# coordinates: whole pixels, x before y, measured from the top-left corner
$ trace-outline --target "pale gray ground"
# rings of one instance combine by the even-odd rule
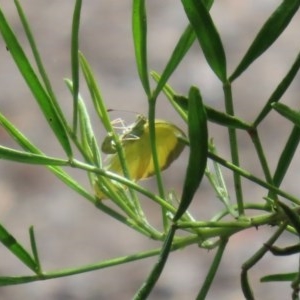
[[[78,266],[157,247],[160,245],[143,237],[107,217],[62,184],[42,167],[33,167],[1,161],[0,168],[0,221],[21,241],[29,247],[28,226],[34,225],[44,270]],[[137,112],[146,113],[146,100],[136,73],[131,32],[131,0],[83,1],[80,48],[92,65],[109,107]],[[31,299],[63,300],[130,299],[146,277],[156,258],[72,277],[3,288],[0,289],[0,298],[4,300]],[[40,50],[59,100],[65,110],[70,112],[71,98],[63,82],[63,77],[70,77],[70,29],[74,1],[57,1],[27,0],[21,1],[29,19]],[[300,19],[299,13],[280,40],[232,85],[237,114],[251,122],[289,68],[299,51],[299,33]],[[2,40],[0,40],[0,110],[21,130],[48,155],[63,155],[61,150],[41,117],[37,107],[11,59]],[[220,32],[228,59],[228,69],[232,72],[266,18],[281,1],[240,1],[217,1],[212,13]],[[149,299],[193,299],[203,281],[214,254],[193,246],[172,255],[158,284]],[[149,59],[151,69],[161,71],[187,21],[179,1],[163,0],[151,0],[149,4]],[[239,283],[240,266],[265,241],[272,229],[263,227],[234,236],[231,240],[212,289],[207,299],[221,299],[225,300],[242,299]],[[223,109],[222,86],[209,69],[196,44],[170,82],[178,92],[186,94],[191,84],[199,86],[206,103]],[[298,263],[297,256],[281,259],[267,255],[250,274],[257,299],[285,299],[289,293],[289,284],[260,284],[259,279],[262,275],[283,271],[294,271]],[[264,145],[273,168],[291,127],[282,117],[273,113],[260,127]],[[196,218],[207,220],[221,207],[205,180],[191,209]],[[242,166],[260,176],[261,172],[251,142],[246,134],[239,135]],[[4,247],[0,245],[0,275],[31,274]],[[185,152],[164,175],[168,187],[180,191],[187,157]],[[0,0],[0,4],[21,41],[26,41],[12,0]],[[210,136],[214,138],[221,155],[229,157],[226,131],[216,126],[210,126]],[[298,178],[299,158],[298,154],[283,186],[291,193],[299,194]],[[162,96],[158,104],[157,117],[173,121],[182,126],[181,120],[174,119],[174,113]],[[262,201],[265,191],[245,181],[246,201]],[[284,98],[287,103],[299,108],[299,75]],[[153,204],[145,201],[144,205],[148,216],[155,226],[160,226],[159,212]],[[1,144],[15,146],[1,130]],[[103,132],[95,117],[95,126],[100,142]],[[86,88],[82,86],[81,91],[91,109],[91,104]],[[132,120],[133,116],[116,111],[114,117],[122,116]],[[86,178],[79,172],[72,172],[86,185]],[[225,171],[233,200],[230,174]],[[282,244],[297,241],[288,237]],[[151,180],[144,184],[151,186]]]

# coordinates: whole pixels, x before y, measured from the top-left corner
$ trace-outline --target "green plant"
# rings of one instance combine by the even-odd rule
[[[290,233],[300,236],[299,213],[300,199],[280,187],[294,157],[300,137],[298,112],[279,102],[295,77],[300,66],[300,54],[257,115],[253,122],[248,122],[235,115],[232,85],[280,36],[298,10],[300,1],[283,1],[264,24],[241,61],[232,73],[228,76],[226,55],[220,36],[209,11],[214,1],[182,0],[182,5],[190,23],[182,34],[163,72],[159,75],[156,71],[149,72],[147,49],[147,13],[145,1],[134,0],[132,4],[132,20],[135,55],[138,72],[147,100],[150,137],[158,194],[130,180],[122,139],[115,131],[91,67],[83,53],[79,52],[79,33],[81,1],[76,1],[73,20],[71,53],[72,67],[72,79],[65,80],[73,99],[73,117],[69,121],[53,91],[28,23],[19,1],[14,0],[33,54],[36,70],[14,33],[1,10],[0,15],[0,30],[6,46],[60,145],[64,151],[64,157],[60,158],[48,156],[39,149],[1,113],[0,120],[2,126],[20,146],[21,150],[0,146],[0,155],[2,159],[35,165],[43,165],[68,186],[94,205],[101,211],[148,238],[161,242],[161,247],[127,256],[111,259],[81,267],[49,272],[45,272],[39,257],[38,244],[31,226],[30,231],[31,253],[3,226],[0,227],[0,241],[35,274],[28,276],[1,276],[0,281],[1,286],[18,284],[73,275],[130,262],[157,255],[157,261],[147,279],[135,295],[134,299],[146,299],[153,289],[162,272],[171,252],[195,244],[204,249],[216,249],[215,257],[204,282],[200,287],[197,299],[205,299],[211,287],[229,240],[234,234],[250,228],[269,225],[275,228],[271,236],[251,258],[244,263],[241,274],[241,287],[246,299],[254,299],[247,273],[268,251],[279,255],[299,253],[299,244],[281,250],[274,246],[278,237]],[[181,118],[187,123],[188,131],[189,156],[181,197],[167,193],[162,178],[155,143],[156,137],[155,122],[157,97],[163,92]],[[191,86],[188,95],[179,95],[167,82],[191,47],[198,40],[208,64],[223,88],[225,111],[221,111],[207,105],[198,87]],[[260,136],[260,126],[274,109],[293,123],[294,127],[280,155],[274,173],[270,168],[267,148],[263,146]],[[85,102],[79,93],[81,71],[97,115],[105,131],[114,143],[122,165],[124,177],[106,170]],[[202,180],[204,173],[223,206],[218,213],[204,221],[195,220],[191,211],[187,211]],[[253,143],[264,177],[255,176],[241,166],[239,157],[241,153],[237,137],[237,130],[248,134]],[[228,129],[230,160],[218,155],[214,142],[208,138],[208,127],[213,122]],[[101,201],[70,175],[67,168],[74,168],[86,173],[93,189],[99,184],[106,192],[110,200]],[[161,218],[162,230],[155,229],[148,221],[140,201],[141,194],[161,207]],[[294,273],[265,276],[262,281],[289,281],[292,285],[292,299],[298,299],[299,279],[298,265]],[[265,197],[259,201],[252,201],[242,188],[242,179],[246,179],[265,189]],[[235,195],[229,195],[222,173],[225,168],[232,171]],[[128,191],[115,188],[117,182],[128,187]],[[208,158],[212,167],[207,167]],[[235,196],[236,204],[230,201]]]

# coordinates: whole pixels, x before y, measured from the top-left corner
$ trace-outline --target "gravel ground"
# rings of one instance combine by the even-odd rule
[[[28,227],[34,225],[44,271],[78,266],[158,247],[158,243],[141,236],[98,211],[95,207],[67,188],[42,167],[0,162],[0,221],[25,245],[29,247]],[[83,1],[80,37],[80,48],[93,67],[109,108],[147,113],[146,101],[135,69],[131,32],[131,0],[90,1]],[[1,288],[0,298],[4,300],[28,299],[70,300],[131,299],[151,269],[155,257],[138,262],[65,278]],[[71,115],[71,98],[63,82],[63,78],[70,77],[70,29],[74,1],[58,1],[20,0],[27,15],[57,96],[64,110]],[[299,34],[300,18],[299,13],[281,38],[233,85],[237,114],[251,122],[289,68],[299,51]],[[61,156],[62,152],[40,114],[37,106],[11,59],[4,43],[0,39],[0,109],[13,123],[47,154]],[[216,2],[212,13],[224,43],[230,72],[234,69],[266,18],[281,1],[251,1],[225,0]],[[192,246],[172,254],[161,279],[149,299],[194,299],[197,292],[206,275],[214,254]],[[240,265],[253,254],[266,240],[273,228],[262,227],[257,230],[248,230],[232,237],[211,291],[206,299],[217,299],[230,300],[243,298],[239,286]],[[164,0],[153,0],[149,3],[149,63],[152,69],[161,71],[187,21],[179,1]],[[172,78],[170,83],[178,92],[186,94],[191,84],[198,85],[207,104],[223,109],[222,87],[207,66],[198,46],[195,45]],[[259,279],[262,275],[283,271],[295,271],[298,261],[296,256],[282,259],[267,255],[251,272],[251,279],[257,299],[285,299],[290,292],[288,284],[260,284]],[[276,160],[290,131],[290,124],[273,112],[259,129],[272,168],[276,166]],[[205,180],[191,209],[197,219],[207,220],[221,207]],[[262,176],[251,141],[243,132],[239,137],[242,166],[257,175]],[[180,192],[187,156],[186,151],[164,174],[166,185]],[[0,275],[31,274],[1,245],[0,250]],[[0,5],[21,41],[27,45],[13,1],[0,0]],[[296,158],[283,185],[289,193],[299,195],[298,174],[300,160]],[[229,157],[226,132],[216,126],[210,126],[210,136],[214,138],[220,154]],[[157,117],[171,120],[185,129],[163,97],[158,102]],[[285,102],[299,108],[299,75],[284,98]],[[266,192],[245,180],[244,187],[249,201],[260,201]],[[159,211],[151,202],[142,201],[147,215],[154,226],[160,227]],[[16,146],[4,132],[0,130],[1,145]],[[81,172],[69,170],[87,188],[87,180]],[[99,142],[103,136],[103,130],[92,113]],[[86,89],[83,84],[80,91],[87,101],[88,107],[92,108]],[[134,119],[129,113],[114,112],[113,116]],[[231,176],[225,172],[228,185],[233,198]],[[281,244],[296,242],[292,237],[287,236]],[[154,181],[148,180],[144,186],[152,187]]]

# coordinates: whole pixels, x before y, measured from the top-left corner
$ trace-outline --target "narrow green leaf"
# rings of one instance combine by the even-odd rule
[[[231,128],[234,128],[248,130],[251,128],[251,125],[238,118],[216,110],[213,108],[209,106],[205,105],[205,108],[207,115],[208,120],[214,123]],[[182,109],[184,111],[187,113],[188,109],[188,99],[184,96],[178,95],[174,95],[173,99]]]
[[[212,122],[229,128],[233,128],[247,130],[251,129],[251,125],[236,117],[219,111],[211,107],[206,105],[205,107],[207,114],[208,120]]]
[[[79,118],[81,137],[81,143],[83,147],[83,149],[88,155],[90,159],[93,164],[99,167],[102,165],[100,151],[97,145],[96,140],[92,126],[87,110],[83,101],[80,97],[78,100],[78,106]]]
[[[260,279],[261,282],[272,282],[277,281],[275,282],[289,281],[289,282],[294,280],[297,277],[298,273],[282,273],[280,274],[274,274],[265,276]]]
[[[154,96],[152,97],[156,98],[168,80],[179,64],[194,42],[196,37],[196,36],[192,27],[189,25],[185,30],[179,40],[161,76],[159,80],[155,90],[153,94]]]
[[[208,63],[214,72],[223,83],[225,83],[227,78],[226,71],[226,59],[224,49],[220,37],[211,17],[208,10],[202,2],[198,0],[181,0],[188,18],[196,34],[198,40]]]
[[[18,162],[31,164],[46,165],[56,165],[65,166],[69,164],[69,161],[64,160],[36,154],[16,150],[2,146],[0,146],[0,159],[4,159],[13,161]]]
[[[81,68],[92,99],[94,106],[96,112],[104,127],[108,133],[113,131],[113,130],[107,111],[104,101],[101,95],[100,89],[98,86],[92,69],[88,62],[84,56],[80,51],[79,54],[79,59]]]
[[[0,224],[0,242],[21,261],[29,268],[36,273],[37,269],[37,265],[33,258],[13,236]]]
[[[84,157],[95,165],[101,167],[102,165],[100,153],[98,147],[92,126],[92,124],[85,104],[82,98],[79,93],[78,98],[78,112],[80,128],[82,152],[84,152]],[[73,93],[73,84],[71,80],[65,79],[66,84],[71,93]]]
[[[181,200],[177,211],[173,219],[175,223],[185,212],[193,199],[194,195],[200,184],[203,177],[206,166],[208,151],[208,134],[206,113],[199,90],[195,87],[191,87],[189,92],[188,117],[188,132],[190,144],[190,149],[189,160],[186,173],[185,178]]]
[[[181,36],[165,68],[160,77],[157,85],[155,90],[153,94],[153,98],[156,98],[165,85],[168,80],[183,58],[190,48],[194,42],[196,38],[195,32],[191,26],[189,24]],[[207,9],[208,10],[210,9],[213,3],[213,1],[211,0],[207,0],[209,1],[202,1]]]
[[[176,230],[176,229],[175,225],[171,226],[167,235],[160,253],[159,258],[157,262],[154,266],[149,276],[146,281],[135,295],[133,299],[136,300],[142,300],[147,299],[149,295],[154,287],[161,274],[163,270],[171,250],[172,244]]]
[[[42,153],[37,147],[33,146],[29,140],[9,121],[5,116],[0,113],[0,124],[12,138],[26,151],[31,152],[37,154],[42,154]]]
[[[210,9],[212,6],[214,2],[214,0],[202,0],[202,2],[207,9],[207,10],[211,10]]]
[[[73,130],[76,135],[77,128],[78,112],[78,105],[79,83],[79,60],[78,56],[79,46],[79,36],[80,18],[82,2],[82,0],[76,0],[73,16],[72,27],[71,51],[71,65],[72,71],[73,93]]]
[[[145,0],[133,0],[132,10],[132,26],[134,45],[136,61],[139,76],[144,89],[148,97],[150,97],[151,92],[150,88],[148,72],[147,51],[147,17],[145,4]]]
[[[89,64],[85,58],[82,53],[79,53],[79,57],[82,70],[87,84],[92,98],[95,109],[102,123],[108,134],[113,136],[114,141],[116,141],[116,147],[120,160],[125,177],[130,178],[125,158],[123,149],[119,140],[118,136],[115,132],[108,115],[108,111],[106,107],[98,86],[96,82],[95,77]],[[129,188],[132,198],[133,199],[137,199],[135,196],[132,190]],[[138,204],[137,200],[136,201],[135,201],[137,206]]]
[[[24,150],[35,154],[44,155],[41,151],[26,138],[15,126],[11,123],[0,113],[0,124],[8,133]],[[67,173],[59,167],[55,166],[47,165],[47,168],[64,183],[79,194],[93,203],[95,202],[94,197],[89,193],[80,185]]]
[[[229,115],[223,112],[218,111],[213,108],[209,106],[205,105],[205,109],[207,114],[207,119],[212,122],[224,126],[231,128],[235,128],[239,129],[248,130],[252,128],[252,126],[244,121],[234,116]],[[188,108],[188,98],[184,96],[176,94],[174,90],[172,89],[170,85],[166,84],[165,85],[162,90],[174,108],[186,123],[187,122]],[[157,83],[160,79],[160,75],[152,70],[151,75],[154,79]]]
[[[72,158],[72,152],[65,127],[63,125],[56,110],[51,101],[48,94],[44,89],[21,47],[17,39],[6,20],[0,8],[0,30],[4,40],[19,70],[39,105],[48,123],[68,156]]]
[[[299,0],[284,0],[277,8],[272,14],[260,30],[243,58],[229,79],[231,82],[237,78],[242,72],[246,70],[251,63],[268,49],[276,40],[281,34],[287,26],[299,8],[300,2]]]
[[[25,32],[33,54],[38,70],[51,101],[53,106],[59,115],[63,123],[65,128],[67,128],[68,127],[67,122],[63,113],[58,103],[52,88],[51,83],[45,69],[33,35],[25,14],[18,0],[14,0],[19,16],[23,26]]]
[[[281,154],[277,164],[276,169],[273,176],[273,184],[277,187],[279,187],[292,161],[298,147],[300,140],[300,129],[298,126],[294,126],[289,137],[287,142]],[[270,192],[269,195],[270,197]]]
[[[280,103],[274,103],[273,106],[275,109],[286,117],[292,117],[291,121],[295,121],[293,122],[298,124],[293,127],[293,128],[286,144],[281,154],[276,167],[273,178],[273,182],[275,186],[279,187],[292,161],[298,147],[300,140],[300,129],[299,124],[298,126],[299,121],[297,116],[299,113],[295,111],[291,111],[291,109]]]
[[[272,109],[271,104],[279,101],[290,85],[297,74],[300,67],[300,53],[298,53],[298,54],[295,61],[290,69],[286,75],[282,80],[270,97],[261,112],[258,116],[253,124],[254,127],[257,127],[258,125]]]
[[[299,127],[300,125],[300,112],[292,109],[286,105],[281,103],[273,103],[271,106],[280,114],[292,122],[297,126]]]
[[[38,253],[37,246],[35,238],[34,229],[32,225],[29,229],[30,241],[32,251],[35,263],[36,263],[36,272],[37,274],[41,274],[42,270],[41,268],[40,261]]]
[[[177,104],[174,100],[175,91],[174,91],[170,85],[166,83],[163,88],[163,91],[169,101],[173,107],[185,122],[187,122],[187,111],[181,108],[181,106]],[[153,71],[151,73],[152,78],[157,82],[160,80],[160,76],[157,72]]]
[[[300,238],[300,222],[299,215],[289,207],[285,204],[283,202],[277,201],[278,204],[284,212],[288,218],[290,222],[295,229],[298,233],[298,234]]]

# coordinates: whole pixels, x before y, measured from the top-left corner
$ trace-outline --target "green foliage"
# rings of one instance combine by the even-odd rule
[[[122,137],[130,135],[118,134],[113,125],[92,68],[83,53],[79,52],[79,39],[80,17],[82,2],[77,0],[74,9],[70,51],[72,68],[72,79],[65,80],[73,101],[73,117],[69,121],[53,91],[25,14],[18,0],[14,1],[33,54],[33,62],[14,33],[0,5],[0,33],[14,61],[54,135],[64,151],[65,157],[51,157],[44,153],[16,128],[4,115],[0,114],[0,125],[18,144],[22,150],[0,146],[0,159],[33,165],[43,165],[63,182],[103,212],[146,237],[161,242],[161,248],[136,253],[123,257],[114,258],[86,266],[45,272],[39,258],[38,245],[32,228],[29,229],[31,251],[27,249],[0,223],[0,241],[11,253],[35,274],[27,276],[0,276],[0,286],[12,285],[73,275],[131,262],[157,255],[157,262],[134,298],[146,299],[156,284],[167,263],[170,252],[195,244],[207,249],[216,249],[216,253],[203,285],[199,287],[198,299],[206,299],[231,236],[243,230],[269,224],[276,228],[275,233],[242,265],[241,288],[246,299],[255,299],[249,279],[249,270],[261,260],[266,253],[270,252],[275,255],[299,254],[300,250],[299,244],[280,249],[273,245],[280,236],[289,233],[300,236],[300,198],[279,187],[293,159],[300,140],[300,116],[299,112],[282,103],[283,96],[293,81],[300,67],[300,54],[257,115],[252,124],[235,115],[232,82],[242,75],[280,36],[297,12],[300,4],[299,0],[284,0],[266,21],[231,75],[227,75],[227,59],[220,35],[210,11],[214,1],[182,0],[182,7],[189,23],[181,35],[162,73],[149,72],[147,37],[148,14],[145,0],[133,0],[132,5],[132,22],[133,42],[138,73],[147,100],[151,150],[158,191],[158,195],[130,179],[130,165],[125,154]],[[186,165],[186,173],[181,197],[174,196],[176,202],[166,193],[162,178],[156,139],[158,133],[155,126],[156,101],[161,91],[188,127],[187,139],[182,141],[189,147],[189,159]],[[201,96],[200,88],[191,85],[188,95],[180,95],[167,83],[196,40],[199,44],[207,63],[223,88],[225,111],[218,110],[206,104],[206,99]],[[259,126],[272,112],[283,115],[294,127],[278,158],[278,162],[274,172],[269,168],[268,149],[261,144]],[[118,155],[124,176],[106,170],[85,100],[79,94],[81,85],[80,72],[89,91],[95,112],[102,124],[109,142],[114,144],[113,152]],[[204,175],[207,179],[224,208],[209,220],[195,220],[189,208],[202,181]],[[237,138],[237,130],[249,133],[265,178],[259,178],[241,167],[239,157],[241,152]],[[208,127],[212,123],[227,128],[231,160],[219,156],[213,141],[209,139]],[[141,193],[161,208],[162,231],[149,224],[139,199]],[[261,282],[278,281],[291,281],[293,299],[297,299],[300,282],[299,265],[292,272],[263,276]],[[266,190],[266,198],[251,202],[252,195],[247,195],[242,188],[242,178],[251,181]],[[75,168],[87,174],[94,193],[90,193],[66,171],[67,167]],[[236,203],[232,204],[223,174],[224,168],[232,172]],[[100,201],[99,191],[104,191],[110,200]],[[140,132],[132,138],[139,139]]]

